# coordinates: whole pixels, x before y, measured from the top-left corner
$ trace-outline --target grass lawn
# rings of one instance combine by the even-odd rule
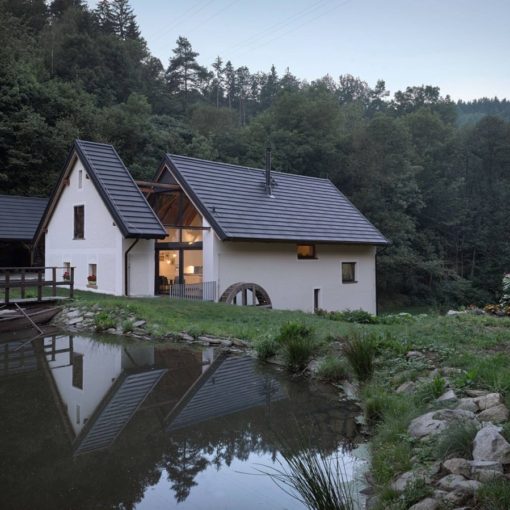
[[[166,298],[132,298],[114,297],[77,291],[75,303],[79,306],[91,306],[97,303],[104,311],[114,313],[123,310],[147,321],[148,330],[155,335],[183,332],[196,336],[202,334],[241,338],[255,343],[274,339],[280,332],[280,328],[289,322],[302,324],[312,328],[316,337],[325,346],[329,340],[358,336],[371,338],[376,344],[375,372],[372,378],[360,387],[366,416],[372,427],[372,470],[381,501],[381,508],[408,508],[413,497],[405,501],[388,487],[396,475],[412,468],[419,462],[432,462],[439,459],[432,446],[414,441],[406,434],[409,421],[427,410],[445,383],[438,378],[431,383],[420,383],[420,378],[429,375],[433,367],[461,368],[463,373],[448,376],[450,383],[460,397],[467,388],[485,389],[502,393],[510,408],[510,319],[467,314],[458,316],[426,315],[396,317],[394,323],[382,324],[354,324],[296,311],[280,311],[211,303],[183,301]],[[397,394],[395,390],[401,384],[408,381],[418,381],[418,390],[412,395]],[[421,357],[408,359],[405,353],[415,349],[422,353]],[[335,372],[335,360],[328,359],[328,370]],[[338,370],[345,370],[342,364]]]

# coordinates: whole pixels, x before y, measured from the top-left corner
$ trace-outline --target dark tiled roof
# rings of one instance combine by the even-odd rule
[[[18,240],[31,241],[33,238],[40,220],[47,205],[48,199],[44,198],[28,197],[5,195],[0,195],[0,240]]]
[[[328,179],[310,177],[272,171],[273,197],[268,196],[265,189],[265,170],[245,167],[167,154],[166,159],[167,165],[188,194],[194,201],[222,239],[305,241],[331,243],[387,244],[387,240],[351,203]]]
[[[124,237],[157,238],[162,238],[166,236],[166,232],[152,209],[141,192],[113,146],[106,144],[77,140],[74,146],[91,179],[94,183],[104,202],[120,229]]]

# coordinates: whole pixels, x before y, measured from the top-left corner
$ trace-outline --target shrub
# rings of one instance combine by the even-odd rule
[[[506,510],[510,508],[510,482],[505,479],[495,479],[484,484],[477,493],[478,507],[481,510]]]
[[[446,383],[445,379],[437,375],[433,380],[418,387],[416,391],[415,398],[418,404],[428,403],[429,402],[440,397],[445,391],[446,387]]]
[[[375,324],[378,322],[378,318],[370,313],[360,309],[358,310],[346,310],[342,312],[330,312],[328,317],[332,320],[342,321],[346,322],[364,324]]]
[[[280,328],[280,333],[275,340],[276,344],[279,345],[289,369],[296,370],[303,369],[312,355],[316,350],[318,345],[314,337],[312,328],[302,324],[292,323],[287,323]]]
[[[110,328],[116,328],[116,323],[113,317],[106,312],[102,311],[96,315],[94,319],[96,331],[104,331]]]
[[[278,351],[279,346],[275,340],[270,338],[266,338],[255,342],[254,346],[257,353],[257,357],[262,360],[266,360],[270,357],[274,356]]]
[[[348,380],[350,377],[349,370],[344,359],[336,357],[328,356],[322,360],[318,368],[318,377],[325,380],[335,382],[344,380]]]
[[[437,439],[437,447],[436,445],[437,456],[443,460],[450,457],[460,457],[470,459],[472,454],[473,441],[478,431],[478,430],[475,424],[471,422],[464,422],[460,421],[452,424],[439,435]]]
[[[358,380],[362,382],[368,381],[372,377],[375,367],[374,363],[376,350],[376,343],[373,336],[372,336],[355,333],[345,340],[343,347],[343,352],[354,372]]]

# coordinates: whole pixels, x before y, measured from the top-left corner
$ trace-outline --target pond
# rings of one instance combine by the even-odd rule
[[[289,376],[285,371],[261,364],[250,356],[226,354],[214,349],[200,349],[170,344],[145,344],[58,333],[35,340],[13,336],[0,338],[0,488],[2,509],[89,509],[94,508],[151,509],[299,509],[305,507],[275,484],[268,472],[286,466],[280,452],[294,453],[310,442],[327,455],[339,456],[349,480],[359,471],[351,449],[359,436],[354,418],[359,413],[354,405],[340,401],[338,395],[327,387]]]

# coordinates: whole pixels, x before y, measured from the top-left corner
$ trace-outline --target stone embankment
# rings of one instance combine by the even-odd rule
[[[164,333],[151,331],[146,321],[135,316],[127,311],[121,310],[105,312],[98,304],[90,307],[66,307],[53,319],[52,324],[69,332],[98,333],[115,335],[150,341],[172,341],[198,345],[206,347],[210,346],[226,349],[232,352],[237,352],[250,348],[250,343],[237,338],[228,338],[205,335],[193,336],[185,332],[173,333]]]
[[[508,421],[510,414],[501,394],[471,389],[466,390],[461,398],[451,387],[432,404],[432,409],[411,421],[408,428],[408,434],[415,443],[415,464],[412,470],[401,474],[392,482],[392,489],[398,492],[403,492],[414,486],[409,484],[424,483],[429,486],[428,496],[412,506],[410,510],[437,510],[445,508],[460,509],[476,508],[476,494],[483,484],[499,478],[510,478],[510,445],[502,434],[503,430],[502,425]],[[441,436],[446,437],[450,428],[464,424],[474,430],[474,440],[468,444],[470,455],[465,454],[466,459],[453,455],[441,460],[424,462],[420,462],[420,450],[425,449]],[[407,393],[411,395],[414,391],[414,383],[407,383],[396,390],[402,393]],[[452,373],[460,369],[445,368],[442,373]]]

